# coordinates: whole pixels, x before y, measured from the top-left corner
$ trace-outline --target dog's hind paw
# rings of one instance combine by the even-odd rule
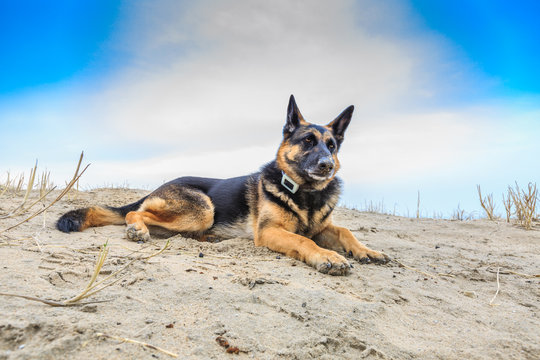
[[[137,230],[135,226],[131,224],[127,226],[126,231],[126,236],[129,240],[146,242],[150,239],[150,235],[148,229],[142,230]]]

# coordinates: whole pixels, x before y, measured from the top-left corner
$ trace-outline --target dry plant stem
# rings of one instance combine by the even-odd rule
[[[538,197],[538,192],[536,183],[529,183],[526,191],[522,189],[521,191],[516,181],[515,190],[509,186],[508,191],[508,198],[511,199],[515,207],[515,215],[521,226],[528,230],[532,229],[532,223],[536,215],[536,204]]]
[[[12,217],[24,212],[24,207],[33,188],[35,177],[37,170],[37,160],[34,168],[30,170],[30,176],[29,181],[27,185],[27,189],[24,197],[22,203],[8,214],[4,216],[0,217],[0,219],[3,219]]]
[[[147,343],[132,339],[120,337],[115,336],[102,333],[96,333],[96,336],[100,337],[104,337],[123,342],[126,342],[140,345],[163,353],[175,358],[178,358],[179,355],[153,345]]]
[[[491,269],[488,268],[487,271],[490,272],[494,273],[499,272],[499,273],[504,275],[504,274],[508,275],[509,274],[520,276],[528,278],[540,278],[540,274],[527,274],[516,272],[510,270],[506,270],[500,271],[499,270],[495,271]]]
[[[509,195],[512,199],[513,203],[515,207],[515,214],[518,221],[521,222],[523,219],[523,205],[521,200],[519,187],[516,181],[516,188],[515,192],[509,185],[508,192]]]
[[[90,304],[100,303],[112,301],[113,300],[100,300],[81,303],[73,304],[66,304],[62,302],[58,302],[50,300],[43,299],[35,297],[28,296],[16,294],[6,293],[0,292],[0,296],[16,297],[25,299],[33,301],[39,302],[55,307],[78,306]]]
[[[82,152],[73,178],[63,191],[47,206],[20,222],[6,229],[0,230],[0,234],[4,232],[8,231],[28,221],[42,213],[47,210],[62,198],[66,195],[76,182],[83,174],[89,166],[89,164],[79,173],[80,166],[83,158],[83,154]]]
[[[19,180],[15,189],[15,194],[18,194],[20,190],[21,190],[24,183],[24,174],[21,174],[19,178]]]
[[[125,274],[121,277],[97,289],[95,288],[122,272],[137,260],[147,260],[164,252],[169,246],[170,242],[168,240],[164,247],[157,252],[147,256],[139,256],[138,258],[134,259],[117,271],[96,283],[95,282],[99,274],[108,254],[108,250],[107,243],[103,245],[97,260],[92,277],[84,290],[76,296],[70,299],[60,302],[52,301],[29,296],[5,293],[0,293],[0,295],[23,298],[29,300],[41,302],[48,305],[57,307],[81,305],[104,302],[109,300],[87,302],[81,303],[80,300],[87,298],[108,287],[114,284],[129,274],[130,273]]]
[[[497,289],[495,294],[489,303],[490,306],[495,306],[499,304],[493,304],[493,302],[498,294],[500,289],[500,285],[499,278],[500,266],[497,270]]]
[[[139,260],[147,260],[162,253],[167,249],[169,245],[169,241],[168,240],[164,247],[155,253],[145,257],[141,256],[136,258],[132,260],[120,269],[105,278],[94,284],[95,281],[101,269],[108,254],[107,244],[104,245],[97,260],[93,275],[88,284],[86,288],[78,295],[71,299],[65,301],[66,304],[71,304],[88,297],[93,295],[102,290],[112,285],[120,280],[127,275],[127,274],[97,289],[96,288],[100,285],[122,272],[136,261]]]
[[[507,196],[506,198],[504,193],[503,192],[502,196],[504,207],[505,207],[506,215],[507,222],[510,223],[510,219],[512,212],[512,199],[510,193],[510,191]]]
[[[107,242],[101,250],[95,265],[93,274],[89,282],[84,290],[78,295],[63,302],[66,304],[74,303],[84,298],[87,293],[91,291],[96,285],[92,286],[94,283],[101,269],[108,254],[109,249],[107,247]]]
[[[42,196],[52,185],[50,182],[50,172],[43,172],[41,177],[40,180],[40,196]]]
[[[0,197],[10,188],[11,184],[12,181],[10,177],[10,173],[8,171],[7,173],[7,177],[6,182],[3,186],[4,188],[0,193]]]
[[[10,218],[15,216],[20,215],[28,211],[34,206],[41,201],[47,197],[50,193],[56,189],[56,185],[46,193],[40,196],[40,198],[35,201],[25,208],[19,207],[10,213],[10,214],[0,217],[0,219]]]
[[[522,191],[522,195],[524,207],[524,219],[523,226],[529,231],[532,227],[532,222],[535,216],[536,211],[537,189],[536,184],[528,183],[528,192]]]
[[[495,220],[494,213],[494,208],[493,195],[491,194],[489,195],[485,198],[482,197],[480,185],[477,185],[477,187],[480,203],[482,207],[485,211],[490,221],[491,220]]]

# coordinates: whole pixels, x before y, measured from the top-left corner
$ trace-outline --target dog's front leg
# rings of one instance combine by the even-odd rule
[[[316,268],[318,271],[332,275],[346,275],[349,271],[350,265],[344,257],[331,250],[321,248],[312,240],[279,227],[273,227],[269,226],[261,230],[255,238],[255,246],[265,246],[272,250],[282,253],[288,256],[302,261]]]
[[[386,255],[377,251],[370,249],[357,240],[350,230],[348,229],[330,224],[320,233],[314,238],[324,246],[328,245],[330,248],[337,249],[341,248],[350,256],[351,256],[362,263],[366,263],[372,261],[384,263],[389,262],[389,257]]]

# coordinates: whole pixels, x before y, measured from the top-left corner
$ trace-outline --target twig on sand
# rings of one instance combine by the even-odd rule
[[[101,337],[103,337],[123,342],[126,342],[140,345],[163,353],[175,358],[178,358],[179,355],[175,353],[169,351],[147,343],[132,339],[120,337],[102,333],[96,333],[96,336]]]
[[[487,269],[488,272],[497,273],[497,272],[501,274],[502,275],[508,275],[510,274],[524,277],[529,278],[535,278],[540,277],[540,274],[527,274],[516,272],[509,270],[507,270],[499,271],[500,268],[496,271],[490,268]]]
[[[500,266],[497,270],[497,279],[496,277],[497,283],[497,289],[495,294],[489,303],[490,306],[496,306],[500,304],[493,304],[493,302],[498,294],[500,289],[500,285],[499,278]]]
[[[16,297],[43,303],[54,307],[58,307],[75,306],[75,305],[80,306],[84,305],[91,304],[106,302],[112,301],[112,299],[108,300],[101,300],[85,302],[81,302],[72,304],[67,304],[63,302],[59,302],[51,300],[43,299],[35,297],[23,295],[15,294],[0,292],[0,295],[10,297]]]

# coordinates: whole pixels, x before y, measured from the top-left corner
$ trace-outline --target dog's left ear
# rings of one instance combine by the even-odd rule
[[[331,128],[335,138],[339,145],[341,144],[344,138],[344,134],[351,120],[353,111],[354,111],[354,106],[351,105],[347,108],[331,122],[326,126]]]

